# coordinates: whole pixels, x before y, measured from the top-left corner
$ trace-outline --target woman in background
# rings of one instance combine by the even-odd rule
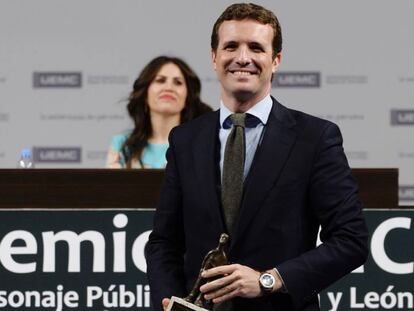
[[[128,112],[134,123],[134,129],[119,135],[114,136],[108,153],[106,167],[111,168],[164,168],[166,164],[165,154],[168,147],[168,135],[172,128],[180,124],[191,120],[204,113],[213,110],[200,100],[201,83],[194,71],[181,59],[172,57],[160,56],[148,63],[134,83],[127,107]]]

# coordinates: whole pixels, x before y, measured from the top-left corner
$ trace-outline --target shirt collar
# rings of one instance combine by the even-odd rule
[[[255,116],[255,117],[259,118],[263,125],[266,125],[267,122],[272,108],[273,102],[269,94],[267,96],[250,108],[246,113],[248,113]],[[227,117],[233,113],[233,112],[228,109],[224,104],[222,100],[220,103],[220,125],[223,129],[223,124]]]

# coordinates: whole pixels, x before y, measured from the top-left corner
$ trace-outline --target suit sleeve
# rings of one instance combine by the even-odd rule
[[[323,132],[314,158],[312,172],[310,178],[308,192],[308,206],[312,209],[314,214],[321,225],[321,231],[320,236],[322,244],[316,248],[308,251],[297,257],[282,263],[277,268],[283,279],[286,287],[296,307],[300,307],[315,297],[317,293],[364,263],[368,254],[367,240],[368,235],[358,196],[358,186],[351,173],[342,145],[342,137],[339,129],[334,123],[328,123]]]
[[[154,226],[145,250],[147,265],[147,275],[151,291],[151,296],[154,310],[159,311],[163,310],[161,302],[163,298],[169,298],[173,295],[181,297],[185,295],[185,281],[183,269],[183,256],[185,249],[182,214],[182,194],[179,175],[177,170],[173,134],[175,130],[171,131],[169,140],[170,144],[167,153],[167,165],[165,173],[165,177],[154,218]]]

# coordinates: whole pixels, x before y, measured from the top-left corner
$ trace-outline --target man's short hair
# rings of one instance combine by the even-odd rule
[[[216,21],[213,27],[211,38],[211,47],[213,51],[217,50],[219,40],[218,31],[221,24],[225,21],[235,20],[239,21],[247,19],[253,20],[265,25],[268,24],[272,27],[274,35],[273,36],[272,46],[273,48],[273,59],[282,49],[282,37],[281,28],[279,22],[277,18],[273,12],[259,5],[251,3],[237,3],[229,6],[225,10],[219,17]]]

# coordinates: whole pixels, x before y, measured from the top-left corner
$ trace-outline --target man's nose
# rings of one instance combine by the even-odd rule
[[[236,58],[236,62],[241,65],[245,65],[250,63],[251,62],[251,58],[250,53],[247,47],[240,47],[238,51],[237,57]]]

